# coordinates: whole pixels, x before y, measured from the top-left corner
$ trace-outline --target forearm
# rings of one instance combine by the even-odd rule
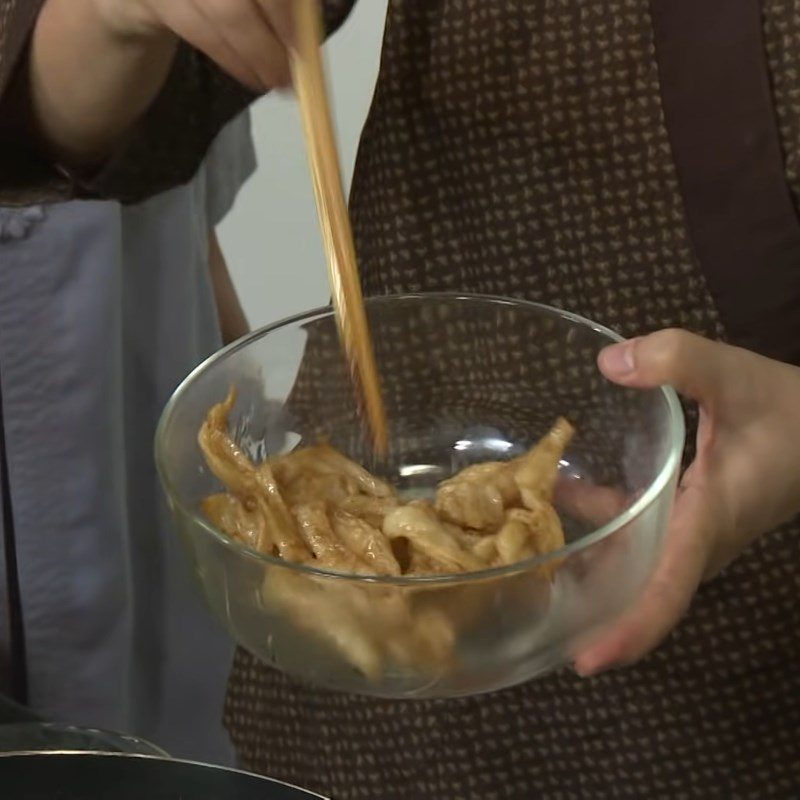
[[[133,204],[191,180],[217,133],[257,96],[247,76],[258,75],[258,91],[281,83],[288,70],[284,43],[278,39],[270,23],[292,7],[281,0],[181,0],[0,0],[0,204],[22,205],[82,198],[114,199]],[[329,0],[326,7],[329,30],[341,23],[354,0]]]
[[[103,161],[145,112],[166,81],[177,46],[177,38],[169,32],[135,35],[127,35],[115,30],[103,17],[94,0],[48,0],[41,11],[34,30],[27,60],[21,67],[15,90],[24,96],[17,109],[24,105],[28,123],[44,145],[61,164],[68,167],[92,166]]]
[[[223,343],[228,344],[240,338],[249,332],[249,324],[240,303],[238,295],[232,282],[225,258],[215,233],[211,231],[209,235],[209,265],[213,289],[217,306]]]

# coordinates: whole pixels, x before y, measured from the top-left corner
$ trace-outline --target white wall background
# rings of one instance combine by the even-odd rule
[[[322,247],[304,148],[299,114],[293,97],[274,95],[260,101],[253,107],[253,130],[259,161],[259,170],[243,189],[235,207],[219,229],[220,240],[251,325],[257,327],[307,309],[328,303],[328,293]],[[377,73],[387,0],[360,0],[349,20],[326,47],[332,97],[340,145],[345,182],[348,190],[360,134],[372,97]]]

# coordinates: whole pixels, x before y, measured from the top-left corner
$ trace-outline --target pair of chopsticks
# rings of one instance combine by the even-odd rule
[[[362,402],[376,455],[384,455],[388,446],[387,422],[382,400],[377,369],[360,286],[353,236],[344,192],[321,51],[323,36],[322,20],[318,0],[294,0],[295,26],[295,44],[291,55],[294,86],[299,102],[332,293],[332,301],[340,336],[356,387],[356,391]]]

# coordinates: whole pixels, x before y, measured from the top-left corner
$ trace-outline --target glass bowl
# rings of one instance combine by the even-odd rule
[[[164,411],[156,441],[157,464],[177,527],[210,607],[238,643],[269,664],[301,680],[338,690],[390,698],[439,698],[483,693],[514,685],[570,663],[576,649],[601,626],[633,602],[657,559],[675,490],[684,442],[684,425],[680,405],[672,390],[635,391],[612,385],[600,376],[595,361],[602,347],[619,340],[611,331],[575,315],[529,302],[473,295],[430,294],[379,297],[366,301],[390,427],[390,451],[387,459],[375,460],[363,430],[330,309],[313,311],[260,330],[210,358],[182,383]],[[568,541],[561,551],[502,568],[452,576],[379,578],[337,574],[285,562],[247,548],[216,531],[198,510],[203,496],[221,489],[206,467],[196,438],[208,408],[224,399],[232,384],[240,393],[230,421],[236,440],[257,460],[324,439],[389,481],[406,497],[430,496],[438,482],[470,463],[511,458],[527,450],[563,415],[578,431],[562,461],[555,501]]]
[[[0,753],[45,752],[101,752],[168,757],[166,752],[149,742],[134,736],[102,730],[52,723],[20,723],[18,724],[0,725]]]

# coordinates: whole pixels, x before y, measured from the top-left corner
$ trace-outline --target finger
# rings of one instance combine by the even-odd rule
[[[703,577],[709,555],[715,517],[712,505],[702,491],[689,487],[679,496],[671,519],[663,551],[656,568],[636,603],[594,641],[576,656],[575,671],[584,676],[591,675],[610,667],[632,663],[654,649],[670,632],[686,612],[693,596]]]
[[[294,44],[295,21],[296,13],[295,4],[299,0],[255,0],[279,39],[288,47]],[[313,5],[317,5],[316,0]]]
[[[174,33],[211,59],[236,80],[256,92],[264,91],[258,76],[225,40],[196,5],[189,3],[165,3],[162,8],[162,20]]]
[[[730,377],[730,372],[727,368],[732,349],[727,346],[681,330],[666,330],[606,348],[598,356],[598,365],[605,376],[616,383],[637,388],[652,388],[668,384],[689,398],[700,401],[722,392],[722,386]]]
[[[581,522],[600,527],[618,516],[630,505],[631,499],[620,489],[595,485],[585,480],[562,476],[556,482],[554,498],[557,508],[569,514]]]
[[[234,51],[238,56],[258,78],[263,90],[289,85],[290,73],[286,49],[272,29],[259,4],[253,0],[239,0],[235,2],[228,0],[204,0],[196,6],[225,41],[229,50]]]

